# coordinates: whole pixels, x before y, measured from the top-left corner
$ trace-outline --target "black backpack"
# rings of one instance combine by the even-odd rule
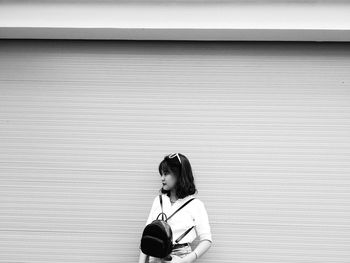
[[[163,211],[162,196],[163,195],[159,195],[160,202],[162,211],[157,217],[157,218],[145,227],[142,235],[140,247],[142,252],[147,255],[159,258],[164,258],[168,256],[172,252],[173,246],[173,234],[170,225],[166,222],[181,209],[196,198],[193,198],[189,200],[168,217],[166,215]],[[175,242],[176,244],[191,231],[194,226],[185,231]],[[161,220],[158,219],[160,215],[163,216]]]

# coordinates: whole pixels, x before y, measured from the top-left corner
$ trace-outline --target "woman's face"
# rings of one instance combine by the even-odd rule
[[[170,171],[169,171],[166,173],[163,172],[161,176],[161,179],[163,187],[162,188],[167,191],[171,190],[175,187],[176,183],[176,176]]]

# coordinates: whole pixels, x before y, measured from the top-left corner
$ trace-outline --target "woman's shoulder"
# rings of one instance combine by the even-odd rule
[[[153,200],[159,200],[159,193],[157,196],[156,194],[153,198]]]
[[[162,196],[162,199],[168,198],[169,197],[165,194],[157,194],[159,195],[154,196],[153,201],[153,203],[158,202],[160,202],[160,195]]]
[[[198,196],[194,195],[189,195],[184,198],[181,199],[183,200],[182,202],[184,203],[190,200],[190,199],[194,199],[189,203],[191,203],[196,206],[203,207],[205,206],[204,203]],[[153,201],[154,205],[156,203],[160,203],[160,195],[161,195],[163,200],[167,198],[168,200],[169,198],[167,194],[159,194],[155,196],[154,195]]]
[[[204,207],[204,203],[198,196],[194,195],[190,195],[189,198],[189,199],[193,198],[193,201],[191,201],[194,205],[202,207]]]

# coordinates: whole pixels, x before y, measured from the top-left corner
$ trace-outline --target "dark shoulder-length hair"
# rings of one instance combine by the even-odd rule
[[[198,192],[195,185],[191,165],[188,159],[184,154],[178,153],[182,162],[180,163],[177,157],[169,158],[169,155],[166,155],[159,165],[159,174],[162,175],[162,173],[166,174],[172,172],[176,176],[177,180],[175,187],[176,189],[176,194],[178,198],[183,198],[189,195],[192,195]],[[170,191],[167,191],[162,188],[161,187],[160,192],[169,196],[170,196]]]

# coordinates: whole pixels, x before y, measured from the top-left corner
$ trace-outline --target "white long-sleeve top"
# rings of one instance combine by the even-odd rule
[[[188,204],[179,211],[172,217],[167,222],[171,227],[173,234],[173,243],[180,236],[188,229],[192,226],[195,226],[184,238],[179,241],[179,243],[190,243],[198,236],[200,241],[204,240],[208,240],[212,242],[212,235],[207,212],[203,202],[197,198],[196,198]],[[190,195],[184,198],[178,200],[171,206],[170,198],[165,194],[162,195],[163,205],[163,211],[168,217],[180,207],[187,201],[196,196]],[[151,210],[150,210],[146,225],[150,223],[157,218],[157,217],[161,212],[161,207],[159,197],[157,195],[154,199]],[[161,216],[158,218],[161,219]]]

